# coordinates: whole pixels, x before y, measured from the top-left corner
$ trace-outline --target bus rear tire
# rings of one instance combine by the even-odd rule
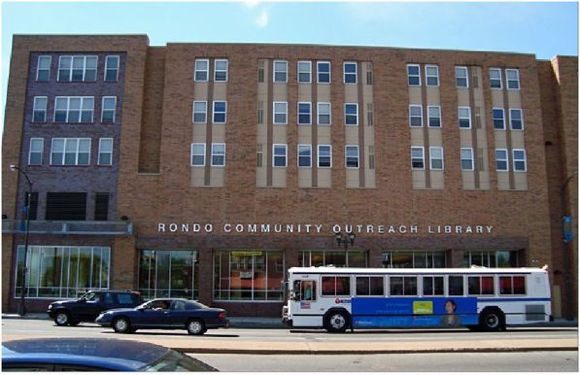
[[[323,325],[327,332],[332,333],[344,333],[351,323],[350,314],[344,310],[330,310],[324,317]]]
[[[479,326],[481,330],[486,331],[500,331],[505,330],[505,317],[502,311],[498,308],[486,308],[481,312],[479,320]]]

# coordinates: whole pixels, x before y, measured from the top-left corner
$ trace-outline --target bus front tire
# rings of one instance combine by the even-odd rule
[[[328,332],[333,333],[344,333],[350,325],[350,316],[347,311],[341,310],[332,310],[327,313],[324,317],[324,321],[323,323],[324,327]]]
[[[481,330],[486,331],[498,331],[505,330],[505,317],[502,311],[498,308],[491,308],[487,309],[484,309],[480,315],[479,322],[479,326]]]

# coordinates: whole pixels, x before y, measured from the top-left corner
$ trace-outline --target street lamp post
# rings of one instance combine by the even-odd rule
[[[21,293],[20,302],[18,308],[18,313],[21,317],[26,315],[25,293],[26,293],[26,280],[28,248],[29,229],[30,213],[31,197],[32,187],[32,183],[27,173],[17,166],[15,165],[10,165],[10,169],[13,171],[16,171],[24,176],[27,182],[28,188],[26,193],[26,197],[25,236],[24,252],[23,265],[21,273]]]
[[[355,238],[356,238],[355,234],[351,232],[347,232],[343,234],[342,232],[339,232],[335,233],[335,238],[338,246],[344,245],[345,255],[345,264],[347,268],[349,266],[348,259],[348,248],[350,243],[351,248],[354,244]]]

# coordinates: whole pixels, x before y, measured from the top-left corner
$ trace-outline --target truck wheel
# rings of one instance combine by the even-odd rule
[[[67,311],[63,310],[62,311],[58,311],[55,316],[54,321],[58,326],[65,326],[69,324],[71,319],[70,320],[70,315]]]
[[[505,325],[505,318],[503,313],[499,309],[495,308],[489,309],[484,309],[480,316],[479,321],[479,327],[484,331],[499,331],[504,329]]]
[[[340,310],[336,310],[330,312],[325,315],[323,323],[324,327],[328,332],[333,333],[344,333],[350,324],[350,319],[349,315],[346,311]]]

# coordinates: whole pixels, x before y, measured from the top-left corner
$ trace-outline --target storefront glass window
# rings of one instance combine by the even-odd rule
[[[383,267],[388,268],[446,268],[446,257],[444,251],[392,251],[383,253]]]
[[[493,268],[496,267],[519,267],[518,256],[518,251],[468,251],[464,253],[464,261],[463,263],[464,267],[469,267],[473,265]]]
[[[299,257],[299,266],[303,267],[320,266],[327,266],[332,265],[336,267],[346,267],[346,256],[345,251],[301,251]],[[368,267],[367,252],[361,251],[348,251],[348,267]]]
[[[139,289],[144,299],[163,298],[167,297],[195,299],[198,298],[197,255],[197,251],[187,250],[176,251],[162,250],[145,250],[141,252],[139,264]]]

